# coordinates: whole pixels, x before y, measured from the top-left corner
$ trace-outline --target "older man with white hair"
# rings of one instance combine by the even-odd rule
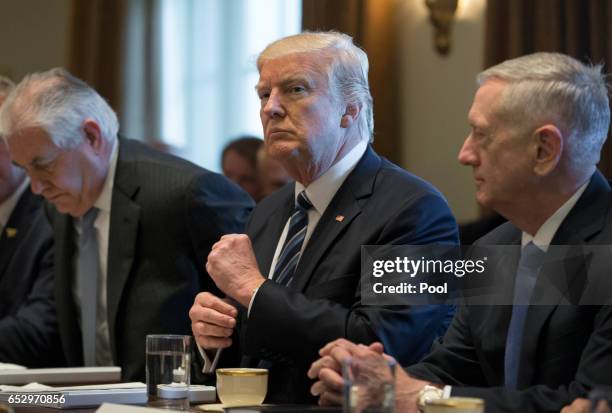
[[[295,181],[262,201],[254,211],[245,234],[226,235],[217,242],[208,258],[207,269],[216,284],[231,300],[224,300],[210,293],[199,293],[190,313],[197,342],[206,352],[208,370],[216,364],[269,367],[270,371],[268,402],[310,402],[306,368],[317,356],[317,350],[329,340],[342,337],[365,343],[381,339],[394,355],[407,362],[413,362],[426,352],[434,338],[444,333],[452,309],[446,306],[432,306],[420,308],[369,306],[362,303],[360,282],[361,245],[457,243],[457,227],[446,202],[435,188],[376,154],[370,144],[373,136],[373,113],[368,81],[368,59],[364,51],[355,46],[348,35],[329,33],[305,33],[281,39],[268,45],[257,59],[259,78],[256,88],[261,104],[260,112],[267,155],[281,163]],[[226,349],[220,357],[218,349]],[[243,358],[232,358],[236,353]]]
[[[608,90],[600,66],[591,66],[559,53],[536,53],[507,61],[483,71],[478,77],[478,87],[468,118],[472,130],[459,152],[458,160],[473,169],[478,201],[510,220],[479,240],[480,245],[515,245],[522,250],[511,277],[502,281],[508,302],[493,302],[489,305],[474,305],[469,299],[458,310],[443,340],[434,344],[431,353],[418,363],[397,372],[397,411],[414,412],[431,399],[452,396],[470,396],[484,399],[487,412],[557,412],[576,397],[585,395],[596,385],[612,386],[612,307],[608,305],[612,300],[609,279],[609,249],[596,249],[612,244],[612,187],[596,168],[610,123]],[[342,379],[337,367],[344,357],[371,357],[382,349],[379,344],[369,349],[344,341],[337,341],[323,348],[321,359],[314,363],[309,374],[320,379],[312,388],[322,404],[340,403]],[[575,246],[588,252],[584,259],[572,248],[567,256],[556,253],[554,245]],[[599,266],[601,273],[587,272]],[[577,305],[576,295],[581,298],[583,305]]]
[[[223,177],[176,157],[155,151],[136,141],[118,138],[118,120],[112,109],[95,90],[63,69],[55,69],[25,77],[7,100],[0,114],[0,132],[8,144],[12,161],[24,169],[30,178],[32,191],[43,196],[50,203],[49,214],[55,233],[56,302],[63,349],[69,365],[118,365],[122,367],[122,380],[142,382],[145,378],[144,342],[147,334],[190,334],[190,325],[187,312],[197,292],[216,289],[201,264],[213,244],[223,234],[241,230],[252,205],[250,198],[236,186]]]

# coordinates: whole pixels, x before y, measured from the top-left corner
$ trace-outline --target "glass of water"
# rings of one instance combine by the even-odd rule
[[[345,360],[342,364],[344,385],[343,413],[395,413],[395,376],[396,362],[391,359],[386,359],[381,355],[372,353],[372,355],[355,357]]]
[[[189,404],[190,365],[191,359],[190,336],[176,335],[146,335],[146,377],[148,396],[148,405],[152,407],[179,410],[189,410]]]

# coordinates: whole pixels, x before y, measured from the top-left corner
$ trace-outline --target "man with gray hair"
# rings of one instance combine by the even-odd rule
[[[369,62],[364,51],[355,46],[347,34],[330,33],[305,33],[284,38],[270,44],[258,57],[257,66],[260,76],[256,88],[261,103],[260,110],[266,152],[273,159],[280,161],[295,181],[265,199],[256,207],[244,234],[226,235],[217,242],[208,258],[207,269],[216,284],[231,300],[224,300],[208,292],[199,294],[190,312],[193,332],[206,360],[205,370],[211,371],[216,364],[268,367],[270,371],[268,402],[310,402],[306,368],[317,356],[317,350],[328,340],[344,337],[366,344],[381,339],[393,355],[407,362],[415,362],[445,330],[452,310],[449,306],[425,306],[420,308],[369,306],[362,303],[360,282],[362,245],[457,243],[457,227],[446,202],[437,190],[430,185],[377,155],[370,145],[373,133],[373,111],[367,76]]]
[[[554,53],[537,53],[506,61],[483,72],[478,77],[478,89],[468,116],[472,130],[459,152],[458,161],[473,168],[478,201],[510,220],[479,240],[480,245],[508,244],[521,246],[520,258],[507,288],[509,305],[472,305],[469,300],[459,308],[445,336],[421,362],[397,373],[397,405],[398,412],[414,412],[431,399],[452,396],[470,396],[484,399],[487,412],[557,412],[576,397],[585,396],[594,385],[612,385],[612,308],[604,304],[612,301],[611,291],[601,291],[604,299],[581,306],[573,304],[582,291],[587,266],[576,256],[551,257],[555,245],[599,246],[612,244],[612,187],[596,168],[610,123],[608,92],[601,66],[588,66],[566,55]],[[311,388],[323,404],[339,402],[341,377],[335,363],[347,357],[371,357],[382,350],[380,344],[367,349],[345,341],[338,341],[327,346],[308,374],[321,380]],[[592,267],[608,254],[601,250],[593,250],[587,262]],[[609,269],[606,265],[604,278],[608,279]],[[550,267],[564,271],[546,272]],[[550,297],[550,301],[538,301],[543,297]],[[588,282],[604,281],[593,277]]]
[[[63,361],[59,339],[53,293],[53,238],[52,231],[44,215],[41,197],[33,194],[28,188],[28,181],[22,169],[12,164],[4,141],[0,140],[0,362],[14,363],[31,367],[45,367],[61,365]],[[10,79],[0,76],[0,108],[6,98],[14,88],[14,84]]]
[[[12,161],[24,169],[30,178],[32,191],[43,196],[50,203],[48,215],[54,228],[55,242],[56,301],[63,348],[69,365],[118,365],[122,367],[122,381],[143,381],[145,377],[144,343],[147,334],[190,334],[190,324],[186,312],[198,291],[216,290],[203,268],[201,260],[208,254],[213,243],[223,234],[241,230],[252,205],[247,195],[225,178],[176,157],[155,151],[136,141],[117,138],[119,125],[115,113],[95,90],[61,68],[26,76],[9,97],[0,113],[0,132],[7,143]]]

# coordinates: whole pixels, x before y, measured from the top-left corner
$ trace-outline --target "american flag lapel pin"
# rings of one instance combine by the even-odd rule
[[[336,221],[339,222],[343,222],[344,218],[344,216],[342,215],[337,215],[335,218]]]

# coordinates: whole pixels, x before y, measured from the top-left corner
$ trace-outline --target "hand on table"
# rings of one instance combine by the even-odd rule
[[[325,345],[319,352],[321,358],[313,363],[308,372],[308,377],[317,380],[311,388],[311,393],[315,396],[319,396],[319,405],[325,406],[336,405],[341,405],[343,398],[342,394],[344,386],[342,374],[342,363],[349,358],[370,361],[388,362],[392,357],[384,353],[382,344],[377,342],[368,346],[351,342],[345,339],[339,339]],[[409,376],[401,367],[397,365],[395,378],[396,408],[397,412],[408,413],[417,412],[417,400],[419,392],[424,386],[432,383],[415,379]],[[384,365],[378,362],[371,365]]]

